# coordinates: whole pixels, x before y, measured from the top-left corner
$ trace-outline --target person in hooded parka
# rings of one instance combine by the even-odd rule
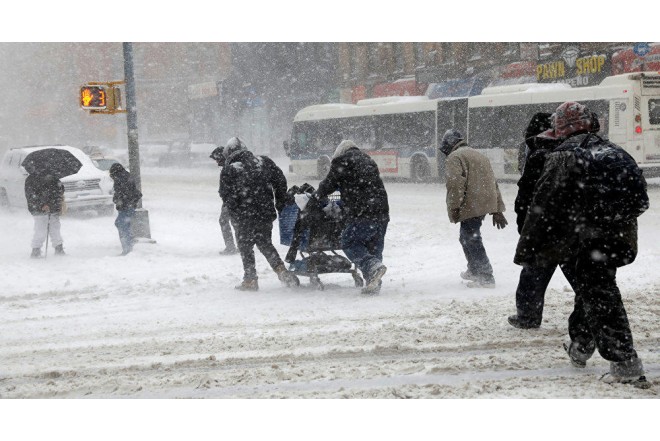
[[[118,214],[115,221],[115,225],[118,231],[122,249],[121,255],[124,256],[132,251],[135,238],[132,229],[132,224],[136,209],[143,194],[138,189],[130,173],[119,163],[115,163],[110,168],[109,173],[114,182],[113,189],[113,200]]]
[[[254,248],[255,244],[265,257],[273,270],[277,273],[279,280],[289,286],[298,286],[299,282],[296,276],[287,270],[272,242],[272,233],[273,223],[283,208],[287,198],[287,181],[281,169],[268,156],[255,156],[237,136],[228,140],[224,151],[226,160],[220,176],[220,194],[227,209],[236,232],[236,238],[244,269],[243,282],[235,287],[240,290],[258,291],[258,279],[256,271]]]
[[[222,255],[230,255],[238,253],[238,250],[235,244],[234,237],[232,230],[229,213],[225,205],[223,203],[219,219],[219,224],[221,229],[221,233],[225,244],[225,250],[218,252]],[[224,146],[219,146],[212,151],[210,158],[213,159],[220,168],[224,167],[225,163]],[[219,196],[221,193],[220,186],[219,184],[218,192]]]
[[[361,271],[366,281],[363,293],[374,294],[380,291],[382,278],[387,270],[386,266],[382,263],[385,236],[389,220],[389,210],[388,197],[376,163],[368,154],[364,152],[351,140],[343,140],[335,150],[328,174],[320,183],[314,197],[320,200],[338,190],[341,196],[346,224],[341,237],[342,250],[346,255]]]
[[[553,127],[537,136],[562,142],[548,155],[540,177],[537,182],[521,232],[514,259],[515,264],[547,268],[572,261],[576,284],[574,309],[568,320],[569,335],[564,347],[573,365],[582,368],[597,349],[601,356],[610,362],[610,374],[603,379],[609,382],[629,383],[641,388],[649,387],[641,360],[635,350],[629,322],[616,281],[617,268],[632,263],[637,255],[637,219],[603,221],[594,218],[592,202],[597,193],[590,193],[585,185],[590,182],[582,152],[604,153],[608,149],[622,149],[593,134],[593,115],[586,106],[576,102],[565,102],[558,107],[553,115]],[[601,195],[600,205],[609,203]]]
[[[542,173],[547,155],[562,141],[543,137],[536,136],[552,128],[550,113],[539,112],[532,117],[524,133],[527,155],[521,176],[518,182],[518,191],[515,201],[515,208],[518,233],[521,233],[531,202],[536,184]],[[521,271],[516,292],[516,315],[508,316],[508,322],[516,328],[525,329],[539,328],[542,321],[545,291],[556,269],[556,265],[545,267],[538,267],[524,264]],[[573,270],[573,266],[566,262],[559,265],[567,280],[572,287],[576,286]],[[598,127],[594,127],[597,132]]]
[[[63,240],[60,231],[60,218],[64,205],[64,187],[61,181],[52,175],[35,173],[26,177],[24,188],[29,212],[34,217],[34,232],[31,245],[32,249],[31,258],[39,258],[41,254],[41,248],[49,234],[56,255],[64,255]]]

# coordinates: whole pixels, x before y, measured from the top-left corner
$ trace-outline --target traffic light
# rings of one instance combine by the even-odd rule
[[[86,110],[105,110],[108,106],[108,100],[107,87],[100,85],[86,85],[80,88],[80,99],[81,107]]]

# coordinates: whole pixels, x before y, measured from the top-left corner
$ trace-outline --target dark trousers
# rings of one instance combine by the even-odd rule
[[[131,225],[135,213],[135,209],[127,209],[125,210],[118,210],[118,214],[115,222],[115,226],[117,227],[120,240],[122,247],[123,252],[126,253],[130,252],[132,250],[134,237],[133,237]]]
[[[235,244],[231,226],[229,211],[226,209],[224,204],[223,204],[220,215],[219,220],[221,231],[226,248],[231,249],[237,249]]]
[[[544,267],[523,266],[520,276],[518,286],[516,292],[516,300],[517,316],[520,321],[529,325],[538,326],[541,324],[544,305],[544,298],[547,287],[556,269],[556,265],[552,266]],[[577,282],[575,278],[574,270],[575,262],[560,264],[559,266],[575,293],[577,291]]]
[[[343,231],[341,237],[342,250],[346,255],[360,270],[368,282],[374,269],[378,267],[382,262],[383,256],[385,234],[386,234],[388,222],[384,222],[362,219],[349,222]]]
[[[244,269],[244,280],[257,280],[254,248],[255,244],[259,250],[266,258],[270,266],[274,269],[280,266],[284,266],[283,262],[280,257],[272,242],[272,229],[273,225],[271,221],[241,222],[231,221],[236,230],[236,238]]]
[[[569,318],[569,334],[572,340],[583,346],[594,341],[601,356],[606,360],[616,362],[625,361],[638,357],[633,347],[633,340],[627,316],[616,281],[616,268],[609,265],[605,262],[592,259],[592,247],[586,247],[584,251],[579,253],[575,267],[577,286],[574,309]]]
[[[484,247],[480,230],[484,216],[464,220],[460,224],[460,228],[459,241],[462,246],[467,261],[468,271],[474,275],[482,277],[489,282],[493,277],[493,271]]]

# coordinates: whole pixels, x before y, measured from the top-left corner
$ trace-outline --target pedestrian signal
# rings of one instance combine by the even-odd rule
[[[107,108],[107,100],[108,102],[107,90],[105,86],[96,85],[92,86],[87,85],[80,88],[80,99],[81,107],[86,110],[103,110]]]

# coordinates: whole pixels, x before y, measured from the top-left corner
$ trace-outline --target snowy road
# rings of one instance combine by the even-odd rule
[[[27,211],[0,212],[0,398],[226,398],[315,397],[381,398],[657,398],[660,370],[660,274],[656,268],[660,257],[660,186],[650,187],[651,210],[640,218],[640,254],[636,263],[619,271],[618,277],[638,350],[654,387],[646,391],[597,381],[609,365],[596,354],[585,370],[572,369],[561,347],[574,297],[562,275],[556,274],[547,293],[543,327],[524,332],[510,327],[505,318],[515,311],[514,294],[520,269],[511,262],[517,239],[513,207],[517,187],[512,183],[501,184],[510,226],[501,232],[486,223],[483,230],[485,244],[495,270],[496,290],[469,290],[457,275],[466,267],[458,240],[458,226],[449,224],[444,207],[444,186],[387,182],[392,215],[384,255],[388,269],[380,296],[362,297],[347,274],[324,275],[325,292],[305,287],[292,291],[281,286],[261,255],[257,259],[261,291],[249,294],[233,290],[243,274],[239,256],[219,256],[221,241],[218,223],[217,170],[210,168],[199,171],[143,169],[143,191],[156,244],[138,244],[133,254],[117,258],[120,248],[113,217],[65,217],[61,223],[67,257],[36,260],[28,259],[32,220]],[[289,185],[304,182],[289,175]],[[287,247],[277,245],[283,257]]]

